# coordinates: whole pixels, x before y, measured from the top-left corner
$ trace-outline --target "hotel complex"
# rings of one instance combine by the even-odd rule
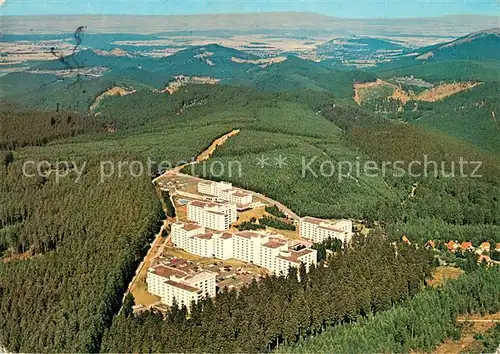
[[[187,204],[187,218],[192,221],[207,228],[220,231],[227,230],[229,229],[231,224],[237,221],[237,211],[235,203],[221,203],[197,201],[192,201]]]
[[[174,222],[171,227],[171,237],[172,241],[177,247],[185,250],[190,253],[205,257],[213,257],[225,260],[232,258],[232,251],[233,245],[232,234],[226,232],[210,233],[206,232],[205,227],[195,224],[179,222]]]
[[[234,259],[250,263],[264,268],[277,275],[287,275],[291,267],[298,269],[303,262],[307,272],[312,265],[317,263],[317,251],[309,247],[311,243],[303,241],[291,241],[280,235],[262,230],[250,231],[228,232],[232,223],[236,222],[238,205],[248,206],[253,203],[251,195],[232,188],[231,183],[219,182],[200,183],[198,185],[198,191],[225,202],[214,202],[194,200],[187,203],[187,218],[190,222],[177,221],[171,224],[170,239],[175,246],[198,256],[223,260]],[[158,265],[148,270],[147,279],[148,292],[160,297],[163,304],[171,306],[175,300],[179,305],[189,306],[192,301],[196,302],[202,298],[215,297],[216,290],[216,273],[191,269],[187,270],[164,265]],[[348,243],[352,236],[352,222],[348,220],[331,221],[309,217],[300,218],[299,229],[300,237],[319,243],[329,238],[336,238]]]
[[[238,189],[233,188],[232,184],[227,182],[198,182],[197,189],[199,193],[205,194],[217,197],[219,199],[234,203],[239,207],[251,205],[252,201],[252,195],[244,192]]]
[[[148,270],[146,282],[148,290],[152,294],[160,297],[162,304],[172,306],[175,300],[179,306],[185,305],[189,308],[192,301],[197,302],[202,298],[215,297],[216,293],[216,274],[206,270],[197,272],[189,273],[182,270],[162,265],[158,265]]]
[[[307,248],[299,251],[293,250],[289,250],[288,244],[270,239],[270,235],[265,232],[241,231],[233,234],[225,232],[208,232],[202,227],[195,227],[198,225],[177,222],[172,225],[171,233],[172,241],[176,246],[185,250],[190,253],[205,257],[213,257],[225,260],[231,258],[251,263],[266,268],[276,274],[287,274],[290,267],[299,267],[300,263],[304,263],[308,271],[311,264],[316,264],[317,258],[317,254],[316,250]]]
[[[315,243],[320,243],[329,238],[335,238],[339,239],[343,242],[350,242],[352,235],[352,221],[348,220],[332,221],[308,217],[300,218],[299,231],[299,236],[311,240]]]

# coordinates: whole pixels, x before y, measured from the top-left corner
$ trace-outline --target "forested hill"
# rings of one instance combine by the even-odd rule
[[[324,217],[344,217],[382,222],[389,236],[338,259],[339,267],[319,269],[308,290],[296,291],[298,284],[291,280],[270,278],[267,282],[249,288],[248,292],[264,294],[265,301],[247,299],[252,311],[263,314],[258,305],[269,301],[268,293],[273,293],[275,303],[282,304],[282,294],[304,294],[290,299],[292,307],[303,308],[305,295],[320,284],[319,279],[338,278],[338,274],[327,271],[361,265],[357,258],[371,262],[358,269],[360,274],[367,274],[365,269],[382,274],[398,272],[398,284],[374,282],[372,287],[364,279],[353,294],[372,294],[356,302],[354,295],[342,298],[350,302],[338,309],[350,308],[348,313],[338,313],[336,308],[330,309],[335,316],[355,318],[369,309],[383,309],[415,293],[427,273],[423,253],[408,247],[405,259],[390,258],[384,245],[404,233],[415,242],[423,242],[428,236],[483,240],[497,237],[499,181],[498,164],[495,156],[483,153],[459,141],[406,124],[394,123],[361,108],[347,104],[325,91],[266,92],[223,85],[186,86],[171,96],[144,90],[133,95],[111,97],[105,101],[98,116],[90,116],[99,124],[91,130],[71,130],[73,120],[64,120],[65,115],[35,114],[19,120],[30,112],[17,111],[14,105],[0,116],[16,133],[0,145],[14,151],[3,151],[2,185],[1,248],[6,263],[0,263],[0,316],[1,342],[11,351],[87,352],[100,350],[119,351],[167,351],[265,350],[267,346],[293,340],[294,334],[267,333],[260,336],[246,336],[244,330],[255,328],[244,323],[253,312],[241,313],[232,328],[242,328],[236,341],[231,333],[222,334],[221,340],[203,341],[217,328],[208,314],[198,323],[182,319],[183,311],[171,314],[182,326],[173,326],[152,313],[137,319],[117,317],[111,322],[121,303],[121,296],[162,216],[149,177],[112,179],[99,183],[99,160],[135,160],[176,161],[190,159],[217,137],[235,128],[242,130],[213,156],[223,162],[237,158],[245,169],[242,177],[231,181],[280,200],[301,213]],[[301,157],[321,156],[317,163],[327,160],[342,161],[399,159],[407,161],[426,153],[438,161],[452,161],[461,156],[486,162],[483,178],[447,180],[430,178],[394,178],[381,176],[353,179],[301,177]],[[81,180],[75,184],[76,174],[58,183],[53,172],[34,179],[21,175],[21,167],[26,160],[49,160],[54,166],[63,158],[72,160],[79,169],[83,161],[89,161]],[[255,169],[255,156],[280,156],[287,156],[288,168]],[[344,294],[347,289],[329,289],[335,282],[328,281],[323,302],[310,305],[323,309],[314,318],[320,318],[331,290]],[[234,294],[229,293],[218,299],[240,309],[242,300],[233,302]],[[215,312],[216,322],[227,323],[226,312]],[[414,198],[407,198],[415,181],[420,183]],[[74,116],[75,128],[89,117]],[[36,125],[25,124],[29,118],[45,120]],[[319,321],[306,331],[316,331],[323,326]],[[416,150],[405,149],[409,136]],[[353,273],[340,272],[352,280],[358,277]],[[155,334],[144,343],[144,333]],[[34,133],[40,126],[43,140]]]
[[[435,262],[421,245],[430,240],[443,241],[500,242],[500,160],[498,140],[498,81],[494,75],[499,61],[431,61],[409,66],[364,70],[336,69],[286,53],[281,57],[264,58],[212,44],[185,49],[165,58],[153,58],[117,51],[84,50],[41,63],[25,70],[0,77],[0,137],[0,343],[12,352],[224,352],[269,351],[284,343],[290,344],[332,326],[359,320],[389,310],[383,319],[393,319],[392,307],[416,300],[395,314],[406,313],[426,299],[447,301],[440,291],[418,297]],[[208,162],[241,162],[241,176],[225,168],[223,175],[214,175],[201,164],[186,172],[216,181],[222,179],[278,200],[301,215],[360,220],[373,229],[367,238],[356,237],[352,247],[331,257],[331,266],[318,266],[299,283],[296,277],[270,277],[243,290],[241,296],[222,290],[218,298],[201,302],[187,318],[185,308],[173,308],[165,318],[152,312],[135,318],[128,309],[118,314],[126,288],[164,217],[151,178],[162,170],[145,171],[139,178],[129,173],[102,179],[101,161],[148,163],[188,161],[222,135],[234,129],[241,131],[218,149]],[[395,97],[380,100],[373,94],[366,105],[354,102],[355,86],[386,80],[391,85],[419,93],[424,85],[452,84],[465,78],[475,85],[437,101],[408,100],[401,108]],[[482,286],[485,279],[497,279],[492,275],[469,278],[485,296],[460,283],[449,291],[466,308],[469,301],[496,306],[496,286]],[[256,159],[265,157],[269,162],[284,156],[286,165],[256,168]],[[378,164],[371,173],[348,171],[346,165],[355,166],[369,162]],[[33,178],[22,172],[26,163],[46,161]],[[412,164],[425,158],[436,163],[445,174],[435,175],[434,165]],[[482,162],[478,172],[474,163],[459,171],[459,161]],[[393,345],[376,347],[388,352],[408,347]],[[399,176],[397,166],[383,163],[399,161],[406,172]],[[471,292],[472,298],[458,297],[460,288]],[[368,333],[379,330],[378,323],[366,325]],[[215,79],[202,85],[192,77]],[[407,332],[389,332],[394,339]],[[445,327],[441,340],[453,330]],[[404,235],[413,245],[401,244]],[[304,160],[311,169],[303,172]]]
[[[198,77],[232,85],[251,87],[266,91],[287,91],[299,89],[316,89],[331,92],[338,97],[351,98],[353,94],[351,88],[354,83],[373,81],[377,78],[386,78],[412,76],[435,83],[470,80],[499,81],[498,66],[499,59],[498,30],[484,30],[447,43],[411,50],[404,47],[402,43],[375,38],[341,38],[324,43],[317,48],[319,58],[328,58],[324,63],[306,59],[295,53],[286,53],[260,56],[244,51],[213,44],[189,47],[168,56],[160,57],[142,55],[139,49],[127,51],[118,47],[97,49],[93,43],[89,43],[90,47],[73,53],[55,50],[53,59],[41,62],[35,62],[23,72],[13,72],[0,78],[0,97],[18,101],[18,103],[53,109],[56,101],[65,109],[85,111],[99,94],[114,86],[124,86],[137,90],[163,90],[178,76]],[[368,65],[357,70],[353,65],[357,60]]]
[[[309,338],[298,343],[279,348],[276,353],[300,353],[323,352],[348,353],[385,352],[431,352],[435,350],[437,345],[441,343],[443,337],[458,337],[457,328],[453,323],[458,315],[463,315],[467,312],[476,314],[495,313],[500,310],[500,273],[498,268],[489,270],[483,269],[462,277],[456,281],[450,282],[440,289],[434,289],[423,292],[400,307],[394,308],[359,324],[346,324],[329,330],[316,337]],[[492,351],[496,350],[499,344],[498,337],[492,337],[492,342],[485,341]],[[480,333],[477,338],[482,338]]]
[[[175,163],[195,156],[214,139],[226,132],[229,126],[224,124],[193,128],[176,128],[175,124],[163,126],[161,130],[152,132],[122,131],[118,134],[106,133],[104,125],[85,127],[86,117],[77,116],[73,112],[27,111],[13,105],[2,108],[0,126],[9,128],[8,135],[1,134],[0,202],[2,206],[0,210],[0,344],[12,352],[96,352],[100,349],[102,335],[121,305],[122,297],[152,238],[159,229],[164,216],[148,170],[138,178],[129,173],[102,179],[100,161],[112,163],[138,161],[146,165],[148,157],[156,161],[171,161]],[[26,161],[37,163],[46,161],[39,176],[34,168],[23,175],[23,166]],[[68,161],[67,165],[60,165],[60,161]]]
[[[240,75],[254,65],[236,62],[230,59],[235,58],[246,60],[258,59],[259,58],[247,53],[215,44],[210,44],[206,46],[198,46],[179,51],[172,55],[158,58],[154,58],[136,54],[111,50],[107,52],[99,51],[92,49],[85,49],[65,56],[60,52],[60,57],[37,65],[34,69],[43,70],[54,70],[99,67],[106,67],[112,70],[121,70],[133,68],[139,68],[145,72],[156,72],[167,73],[171,75],[204,75],[220,77],[230,77]]]
[[[412,53],[418,53],[417,60],[434,61],[459,60],[500,60],[500,28],[494,28],[470,34],[447,43],[434,45],[429,47],[421,48],[417,51]]]
[[[237,86],[254,88],[264,91],[291,91],[303,89],[314,89],[332,93],[337,97],[350,100],[354,96],[353,83],[375,80],[376,76],[359,70],[347,70],[329,69],[310,61],[301,59],[295,56],[282,57],[278,63],[259,64],[258,59],[245,53],[215,45],[211,45],[179,52],[172,56],[160,59],[130,57],[117,57],[97,54],[91,50],[84,50],[60,60],[55,60],[42,64],[32,71],[10,73],[0,78],[0,98],[17,104],[52,110],[71,110],[86,113],[99,95],[111,88],[118,86],[130,91],[134,90],[148,92],[164,90],[171,83],[177,81],[176,77],[182,76],[198,78],[198,82],[210,81]],[[97,76],[91,71],[97,68],[103,72]],[[61,71],[68,74],[61,77]]]

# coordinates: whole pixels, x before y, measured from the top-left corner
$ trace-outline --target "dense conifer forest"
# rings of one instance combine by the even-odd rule
[[[77,183],[74,176],[57,181],[51,176],[30,179],[21,174],[22,161],[15,157],[14,162],[1,169],[1,214],[0,251],[8,255],[0,265],[0,342],[13,352],[94,352],[99,350],[102,335],[121,303],[121,298],[132,275],[145,250],[145,246],[159,227],[161,212],[157,198],[148,178],[122,178],[118,184],[111,180],[104,183],[99,183],[99,165],[94,161],[89,162],[84,176]]]
[[[12,129],[3,147],[15,150],[3,150],[0,176],[0,343],[10,351],[19,352],[98,352],[100,347],[102,335],[121,306],[122,297],[153,236],[159,229],[164,215],[148,171],[136,177],[126,168],[119,176],[117,171],[108,178],[102,179],[101,168],[102,160],[117,166],[120,161],[138,161],[147,166],[149,158],[157,162],[167,160],[173,163],[191,158],[228,129],[217,125],[192,130],[192,139],[185,129],[167,129],[161,133],[105,133],[104,124],[90,125],[81,131],[55,128],[50,124],[50,119],[67,119],[69,112],[52,113],[28,111],[12,106],[1,114]],[[75,126],[84,122],[84,118],[75,115]],[[26,162],[31,163],[26,171],[30,176],[23,174],[23,167]],[[41,161],[40,175],[35,169]]]
[[[460,326],[455,323],[457,315],[470,314],[480,314],[497,313],[500,309],[500,272],[498,267],[489,269],[483,268],[463,276],[457,280],[449,282],[441,288],[429,289],[420,293],[404,304],[354,324],[343,325],[329,329],[317,336],[304,340],[292,345],[280,347],[276,352],[281,353],[306,353],[325,352],[348,353],[385,352],[430,352],[447,337],[455,338],[460,337]],[[486,352],[493,352],[498,347],[498,330],[489,332],[491,342],[487,343]]]

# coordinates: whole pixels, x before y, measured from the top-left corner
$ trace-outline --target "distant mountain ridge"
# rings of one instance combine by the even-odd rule
[[[130,54],[120,50],[114,50],[107,52],[91,49],[85,49],[70,55],[39,64],[35,69],[42,70],[58,70],[97,67],[106,67],[112,71],[132,69],[136,71],[149,72],[173,75],[201,75],[214,76],[221,78],[236,76],[256,66],[245,63],[244,60],[254,60],[260,58],[252,54],[216,44],[209,44],[202,46],[193,46],[164,57],[150,57]],[[233,61],[233,58],[243,59],[242,63]],[[117,52],[121,55],[111,55]]]
[[[472,33],[450,42],[427,47],[421,48],[415,52],[417,60],[437,61],[444,60],[500,60],[500,28],[493,28]]]

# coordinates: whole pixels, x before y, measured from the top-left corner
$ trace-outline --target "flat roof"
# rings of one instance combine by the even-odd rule
[[[283,259],[293,263],[300,263],[300,259],[299,261],[296,257],[292,256],[284,256],[280,255],[276,257],[282,259]]]
[[[195,230],[201,228],[202,228],[202,226],[197,224],[191,223],[185,223],[183,227],[184,230],[189,231]]]
[[[207,202],[196,200],[189,202],[190,206],[191,205],[199,207],[203,207],[216,206],[216,204],[208,202]]]
[[[188,206],[193,206],[197,207],[202,208],[207,212],[222,215],[226,215],[222,212],[217,210],[213,210],[211,209],[216,208],[220,210],[220,208],[225,208],[226,211],[228,209],[227,208],[231,206],[231,203],[223,203],[209,202],[196,200],[189,203],[188,202]]]
[[[223,239],[228,239],[233,237],[234,236],[230,233],[224,232],[220,238]]]
[[[337,232],[342,233],[346,231],[342,230],[341,230],[335,227],[338,223],[345,221],[349,221],[347,220],[338,220],[334,221],[325,219],[321,219],[307,216],[308,217],[301,218],[301,222],[311,223],[319,226],[317,227],[325,230]],[[322,224],[327,224],[325,225],[320,225]]]
[[[302,218],[301,218],[300,222],[301,221],[309,223],[319,224],[323,222],[329,222],[328,220],[316,218],[311,217],[307,216]]]
[[[169,278],[170,276],[174,276],[183,277],[187,275],[187,273],[181,270],[174,268],[166,266],[160,265],[153,267],[152,273],[162,277]]]
[[[333,227],[325,226],[318,226],[318,228],[319,228],[327,230],[341,233],[345,233],[346,231],[338,229]]]
[[[211,239],[212,239],[213,235],[213,233],[206,233],[202,234],[198,234],[193,236],[193,238],[206,239],[206,240]]]
[[[277,256],[277,257],[288,261],[291,262],[299,264],[301,261],[299,258],[312,253],[315,252],[311,249],[305,249],[298,251],[293,250],[287,251],[291,254],[289,256],[281,255]]]
[[[217,273],[205,269],[201,271],[200,271],[185,278],[186,283],[192,283],[198,281],[207,279],[209,277],[217,276]]]
[[[306,256],[305,255],[313,253],[313,250],[311,249],[303,249],[299,251],[292,250],[289,252],[293,255],[292,256],[299,258],[298,257]]]
[[[259,237],[261,238],[265,236],[258,233],[250,231],[241,231],[236,233],[235,232],[234,236],[238,236],[246,238],[250,239],[249,238]]]
[[[251,194],[242,192],[240,191],[235,191],[231,194],[235,196],[242,197],[251,196]]]
[[[263,244],[262,246],[270,248],[277,248],[286,245],[280,242],[274,241],[270,241],[268,242]]]
[[[197,288],[184,283],[178,282],[172,280],[168,280],[164,282],[170,285],[181,289],[186,291],[193,292],[198,292],[200,289]]]

